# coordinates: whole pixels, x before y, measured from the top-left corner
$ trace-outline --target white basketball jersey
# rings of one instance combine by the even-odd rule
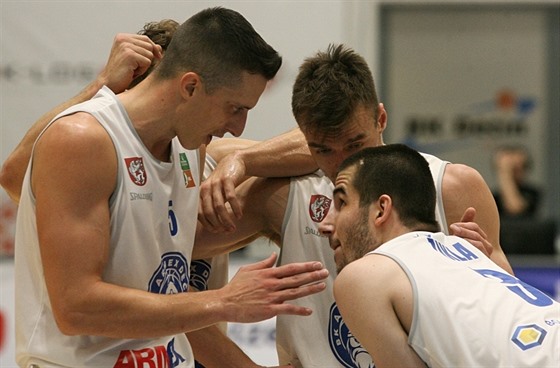
[[[414,298],[414,313],[408,342],[429,367],[560,367],[560,304],[542,292],[512,276],[498,266],[470,243],[456,236],[447,236],[442,233],[414,232],[402,235],[382,245],[371,253],[386,255],[398,263],[410,279]]]
[[[316,260],[322,262],[329,271],[326,290],[319,293],[292,301],[291,303],[311,308],[313,313],[307,317],[283,315],[277,316],[277,349],[280,364],[291,364],[295,367],[314,368],[372,368],[373,364],[370,356],[360,345],[350,332],[341,317],[335,302],[332,289],[337,272],[333,252],[326,237],[321,236],[317,228],[328,212],[332,201],[333,183],[319,171],[311,175],[293,178],[290,185],[290,193],[286,209],[282,233],[282,246],[279,264]],[[445,167],[447,163],[431,155],[423,155],[429,163],[437,192],[436,218],[443,228],[447,229],[441,194],[441,184]]]
[[[199,167],[198,151],[189,151],[181,147],[177,139],[172,142],[170,162],[162,162],[153,157],[140,140],[119,100],[108,88],[104,87],[92,100],[73,107],[60,115],[66,115],[79,111],[89,112],[105,128],[114,143],[118,161],[117,184],[110,200],[111,230],[109,256],[103,276],[104,281],[125,287],[164,294],[185,292],[189,283],[189,266],[196,226],[199,195]],[[35,202],[30,183],[30,164],[24,181],[16,228],[16,304],[17,362],[23,368],[35,363],[40,367],[60,366],[73,367],[95,366],[100,367],[192,367],[194,362],[190,346],[184,334],[152,339],[135,340],[115,339],[98,336],[66,336],[60,332],[54,319],[43,276],[35,218]]]

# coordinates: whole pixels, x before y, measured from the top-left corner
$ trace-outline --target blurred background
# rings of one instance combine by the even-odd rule
[[[380,98],[388,112],[389,121],[385,136],[385,143],[401,142],[455,163],[463,163],[478,169],[494,192],[499,195],[503,160],[497,159],[498,151],[505,147],[522,147],[529,159],[522,187],[531,191],[534,210],[527,214],[509,216],[502,207],[502,245],[518,277],[559,299],[560,282],[558,225],[560,217],[560,2],[556,0],[538,1],[356,1],[340,0],[318,1],[140,1],[16,1],[0,0],[0,162],[4,161],[33,122],[52,107],[74,95],[96,76],[105,63],[115,34],[122,32],[136,33],[147,22],[170,18],[182,22],[198,11],[211,6],[226,6],[241,12],[262,36],[282,54],[284,61],[282,68],[251,113],[243,137],[262,141],[297,126],[291,114],[291,87],[299,66],[305,58],[333,43],[345,43],[363,55],[372,69]],[[0,190],[0,367],[14,367],[13,306],[13,237],[17,208],[4,192]],[[252,325],[230,325],[230,335],[260,364],[275,365],[274,320]],[[240,265],[265,256],[277,249],[263,241],[258,241],[246,250],[233,255],[231,273]]]

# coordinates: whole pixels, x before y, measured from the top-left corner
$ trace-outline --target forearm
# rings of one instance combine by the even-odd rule
[[[243,351],[216,326],[210,326],[210,327],[186,333],[194,353],[195,360],[202,364],[205,368],[220,368],[224,367],[239,368],[261,367],[252,361]]]
[[[317,165],[311,155],[304,136],[298,128],[265,141],[260,142],[250,147],[240,150],[236,150],[233,154],[241,159],[245,163],[246,175],[250,176],[271,177],[285,177],[302,175],[310,173],[318,169]]]
[[[125,288],[110,284],[99,282],[90,288],[88,293],[74,298],[66,294],[63,301],[56,303],[61,297],[53,298],[53,307],[59,328],[64,333],[68,335],[83,335],[104,336],[114,338],[153,338],[178,334],[201,329],[225,320],[223,305],[216,291],[209,291],[201,293],[186,292],[170,295],[157,294],[135,289]]]

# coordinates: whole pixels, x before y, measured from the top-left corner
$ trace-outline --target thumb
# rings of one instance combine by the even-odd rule
[[[275,253],[274,251],[270,256],[263,260],[259,262],[248,265],[243,267],[247,271],[263,269],[270,268],[275,264],[277,257],[276,251]]]
[[[465,211],[461,219],[461,222],[474,222],[474,219],[476,214],[476,210],[472,207],[468,207]]]

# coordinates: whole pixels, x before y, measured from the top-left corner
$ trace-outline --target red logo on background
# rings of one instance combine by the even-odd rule
[[[139,186],[145,185],[147,181],[147,176],[142,157],[133,157],[129,158],[125,158],[125,163],[129,176],[133,183]]]
[[[329,211],[332,200],[328,197],[323,195],[317,194],[311,196],[310,200],[309,209],[309,213],[312,220],[317,223],[321,222],[325,218]]]

